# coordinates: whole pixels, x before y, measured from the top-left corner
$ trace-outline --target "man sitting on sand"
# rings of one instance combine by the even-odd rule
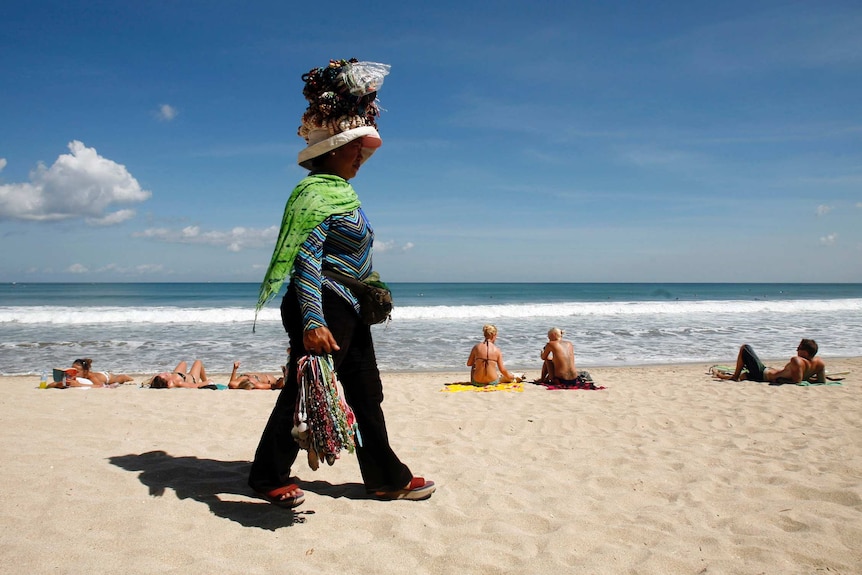
[[[798,383],[804,381],[815,383],[825,383],[825,364],[822,359],[815,357],[819,347],[813,339],[802,339],[797,348],[797,355],[791,358],[784,368],[780,370],[764,366],[750,345],[746,344],[741,346],[738,356],[735,371],[731,374],[719,372],[714,373],[716,378],[733,381],[748,380],[762,382],[785,383]],[[743,368],[747,369],[747,373],[743,373]]]
[[[541,378],[535,383],[543,383],[559,385],[575,385],[578,374],[576,370],[573,344],[569,341],[562,338],[564,331],[554,326],[547,332],[548,341],[541,353],[543,364]]]

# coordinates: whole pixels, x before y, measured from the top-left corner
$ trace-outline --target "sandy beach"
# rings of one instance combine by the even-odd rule
[[[253,497],[245,482],[250,460],[276,395],[270,391],[151,390],[128,384],[115,389],[39,390],[37,377],[0,377],[3,504],[0,571],[7,573],[319,573],[429,574],[560,573],[781,574],[862,573],[862,358],[827,359],[829,372],[850,371],[841,385],[809,386],[719,382],[707,375],[708,364],[588,369],[603,390],[550,390],[527,383],[522,391],[444,393],[445,384],[465,380],[467,373],[384,373],[385,410],[393,447],[414,473],[435,480],[439,487],[431,500],[382,502],[365,497],[354,455],[345,454],[334,464],[313,472],[300,458],[293,470],[307,497],[296,511],[283,510]]]

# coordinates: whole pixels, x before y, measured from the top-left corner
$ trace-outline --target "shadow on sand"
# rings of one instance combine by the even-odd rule
[[[138,478],[148,489],[151,497],[162,497],[167,489],[173,490],[179,499],[191,499],[206,504],[214,515],[233,521],[247,527],[255,527],[272,531],[306,521],[307,516],[315,514],[314,510],[308,509],[309,501],[295,509],[287,509],[276,506],[257,498],[246,482],[250,466],[249,461],[223,461],[187,456],[174,456],[162,451],[153,451],[144,453],[109,457],[110,463],[128,471],[139,472]],[[364,486],[358,483],[334,485],[324,481],[296,482],[305,491],[331,498],[368,499]]]

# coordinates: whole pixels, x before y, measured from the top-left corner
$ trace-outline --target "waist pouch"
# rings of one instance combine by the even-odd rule
[[[360,318],[365,324],[370,325],[381,323],[389,319],[393,306],[392,294],[388,288],[377,286],[329,269],[323,269],[323,275],[347,287],[357,299],[360,305]]]

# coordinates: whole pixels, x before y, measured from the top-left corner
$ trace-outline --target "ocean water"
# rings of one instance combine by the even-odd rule
[[[493,322],[499,329],[498,342],[509,370],[536,371],[542,366],[539,357],[549,328],[557,325],[574,344],[579,368],[686,362],[732,362],[741,343],[751,343],[763,358],[787,358],[794,354],[799,338],[810,337],[819,343],[822,357],[862,356],[862,284],[816,284],[428,283],[393,283],[395,306],[390,323],[373,327],[379,366],[383,371],[467,371],[465,363],[472,345],[482,340],[482,325]],[[249,283],[80,284],[0,284],[0,375],[38,374],[43,369],[68,365],[77,357],[92,357],[94,369],[145,374],[173,368],[179,361],[201,359],[212,372],[229,372],[234,360],[240,360],[244,370],[277,372],[286,359],[287,338],[281,325],[277,298],[260,313],[255,334],[252,329],[258,285]]]

